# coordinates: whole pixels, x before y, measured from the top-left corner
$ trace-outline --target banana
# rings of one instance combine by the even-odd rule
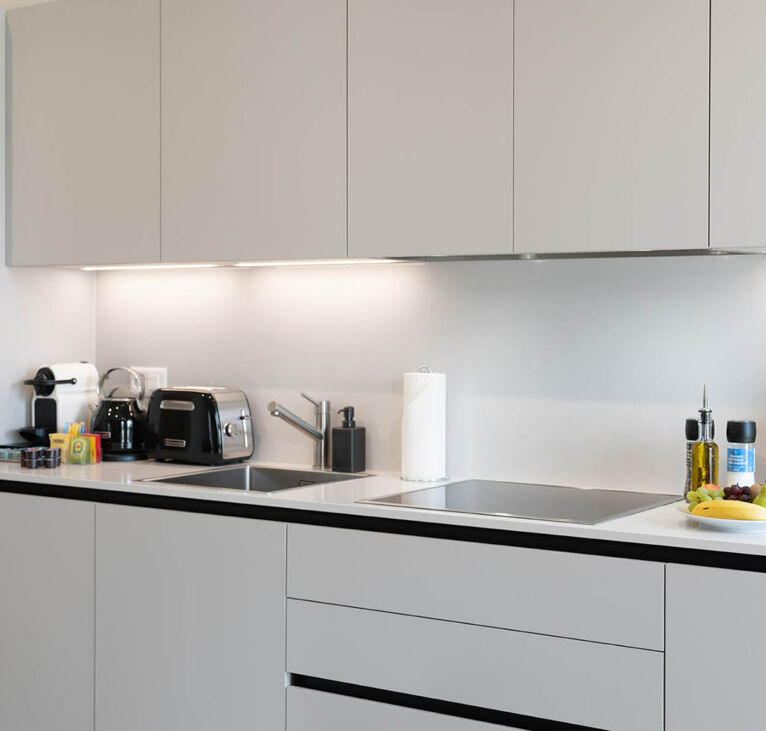
[[[736,520],[766,520],[766,508],[742,501],[734,500],[718,500],[703,502],[695,505],[691,511],[692,515],[696,515],[702,517],[706,517]]]

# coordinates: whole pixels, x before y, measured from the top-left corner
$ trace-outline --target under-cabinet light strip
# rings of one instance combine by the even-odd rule
[[[136,265],[98,265],[80,267],[84,271],[116,271],[149,270],[192,269],[223,268],[233,266],[239,268],[271,267],[320,266],[353,265],[387,264],[396,263],[396,259],[320,259],[318,260],[280,260],[245,262],[241,262],[233,264],[216,264],[212,263],[198,264],[158,264]]]
[[[84,271],[107,271],[130,270],[152,270],[175,269],[197,269],[214,268],[219,265],[213,264],[152,264],[150,265],[111,265],[85,266],[80,268]]]
[[[328,259],[306,260],[288,260],[266,261],[241,262],[234,265],[237,267],[260,267],[307,266],[348,265],[389,264],[396,261],[391,259],[375,259],[353,258],[347,258],[343,259]]]

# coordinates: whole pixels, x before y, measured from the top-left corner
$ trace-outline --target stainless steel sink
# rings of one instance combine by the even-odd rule
[[[260,467],[252,465],[240,465],[235,467],[219,468],[213,470],[163,478],[151,479],[146,481],[216,488],[234,489],[257,492],[273,492],[317,484],[340,482],[369,476],[362,474],[335,473],[322,471]]]

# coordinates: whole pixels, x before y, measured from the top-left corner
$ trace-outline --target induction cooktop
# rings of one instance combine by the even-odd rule
[[[429,487],[379,498],[362,500],[357,502],[391,506],[561,522],[591,525],[668,504],[683,499],[678,495],[556,486],[482,480],[468,480],[451,484]]]

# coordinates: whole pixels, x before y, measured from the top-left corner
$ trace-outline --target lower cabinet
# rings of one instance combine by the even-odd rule
[[[596,642],[659,651],[664,650],[664,565],[659,563],[554,551],[306,525],[288,526],[288,597],[313,601]]]
[[[751,572],[672,564],[667,566],[666,731],[755,731],[766,727],[762,687],[766,654],[766,633],[764,629],[764,609],[766,605],[766,573]]]
[[[408,578],[399,590],[380,565],[364,562],[381,583],[378,588],[341,555],[342,538],[350,554],[367,557],[383,547],[351,532],[328,535],[291,526],[291,599],[287,599],[287,526],[278,522],[76,501],[0,492],[0,731],[358,731],[492,731],[494,724],[298,687],[285,688],[285,672],[610,731],[752,731],[765,727],[759,684],[766,652],[759,612],[766,604],[766,573],[671,564],[665,566],[665,650],[603,642],[549,635],[527,627],[535,599],[520,594],[518,607],[508,597],[508,627],[482,625],[479,603],[503,600],[457,571],[457,590],[470,586],[476,602],[452,600],[430,570],[432,590],[443,600],[435,604]],[[651,569],[625,563],[648,589],[647,612],[658,602]],[[428,544],[411,542],[409,556],[429,569],[437,566]],[[504,577],[522,577],[510,553],[483,556],[505,571]],[[312,550],[332,568],[329,574],[308,558]],[[610,581],[594,598],[594,607],[613,591]],[[474,558],[475,547],[446,546]],[[567,613],[567,592],[558,599],[561,612]],[[551,581],[555,565],[539,576]],[[437,610],[442,616],[409,616]]]
[[[120,506],[98,505],[96,545],[96,731],[246,731],[284,729],[285,720],[285,525],[281,523]]]
[[[287,731],[377,731],[514,731],[510,727],[480,722],[350,697],[293,687],[288,690]]]
[[[93,662],[94,648],[93,625],[94,586],[93,544],[94,538],[94,504],[8,493],[0,493],[0,730],[7,731],[82,731],[93,730]]]
[[[551,720],[611,731],[661,731],[663,724],[663,652],[652,651],[438,620],[290,599],[288,603],[287,669],[291,673]]]

